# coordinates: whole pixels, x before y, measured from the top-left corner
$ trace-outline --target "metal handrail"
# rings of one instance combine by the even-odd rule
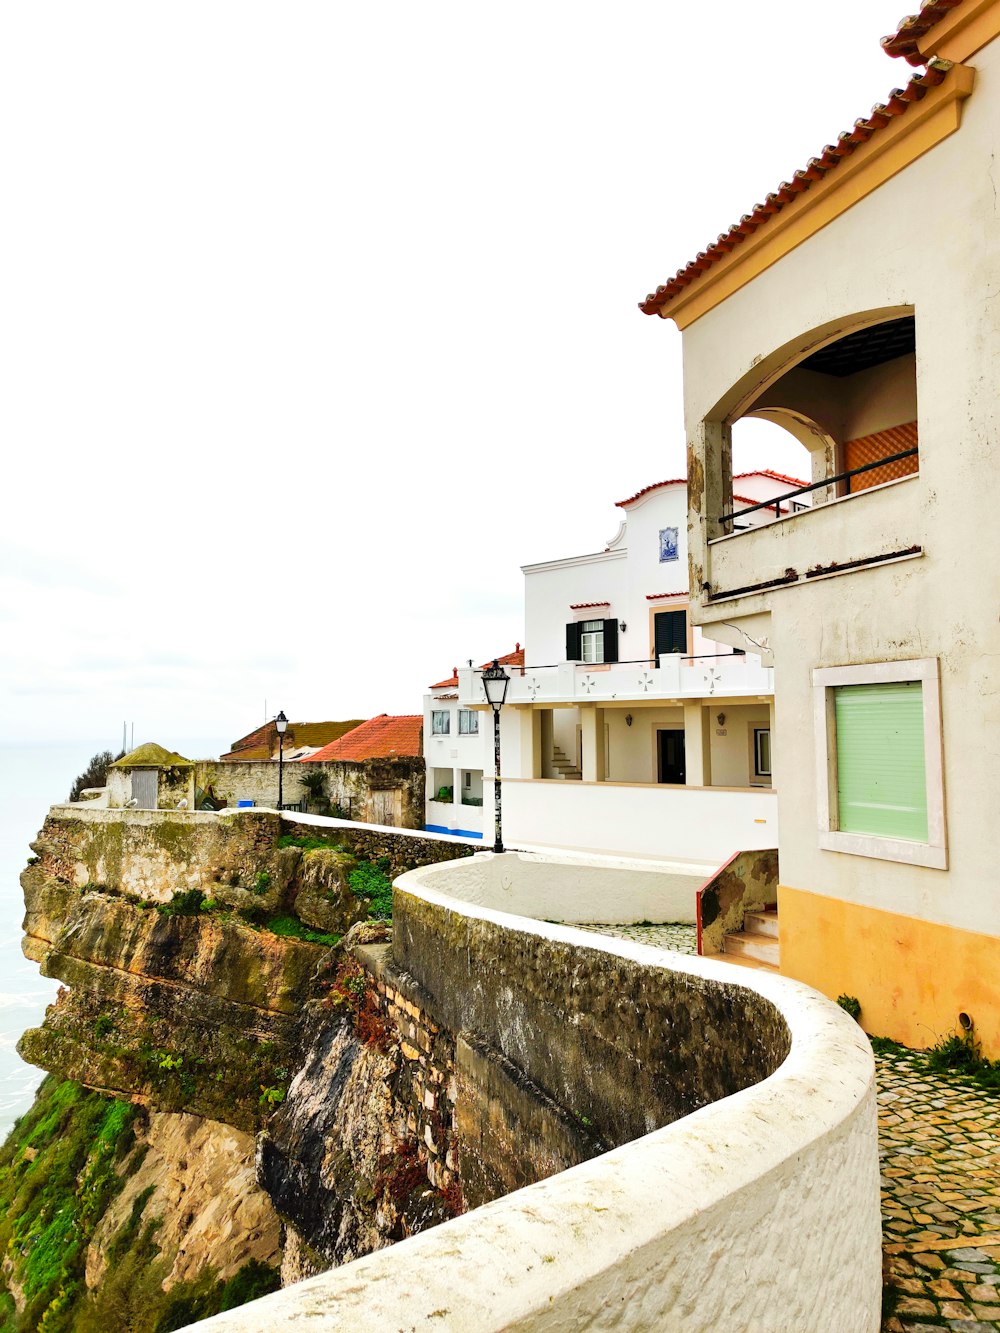
[[[780,507],[782,502],[842,481],[847,481],[847,495],[851,493],[849,479],[860,474],[918,454],[918,446],[906,450],[827,478],[821,481],[806,485],[763,502],[721,515],[718,521],[723,524],[729,523],[739,517],[762,510],[774,508],[776,515],[780,517]]]

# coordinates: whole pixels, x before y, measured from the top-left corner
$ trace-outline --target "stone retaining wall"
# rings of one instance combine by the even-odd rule
[[[420,1147],[421,1158],[426,1161],[428,1181],[437,1188],[445,1192],[459,1189],[458,1161],[455,1139],[455,1108],[457,1096],[454,1035],[443,1029],[426,1008],[426,997],[410,981],[393,970],[388,958],[389,946],[361,946],[354,951],[358,960],[374,979],[379,1008],[395,1031],[406,1069],[408,1086],[402,1097],[406,1103],[407,1128]]]
[[[286,762],[283,766],[282,793],[285,804],[310,799],[303,785],[303,777],[319,772],[326,777],[326,799],[348,812],[353,820],[374,822],[380,818],[380,794],[397,793],[398,827],[422,828],[424,820],[425,765],[422,757],[379,758],[362,761]],[[278,764],[272,760],[254,761],[198,761],[195,767],[195,783],[201,789],[211,789],[215,797],[234,805],[240,800],[251,800],[260,805],[272,807],[277,804]]]
[[[396,885],[393,965],[429,997],[418,1008],[458,1034],[455,1049],[455,1119],[463,1187],[489,1198],[528,1162],[536,1182],[430,1231],[199,1325],[207,1333],[261,1333],[307,1320],[310,1330],[403,1328],[462,1331],[671,1328],[689,1333],[794,1328],[816,1333],[874,1333],[879,1324],[881,1246],[873,1058],[858,1026],[825,998],[791,981],[509,914],[450,895],[457,868],[439,864],[403,876]],[[563,1131],[566,1150],[595,1157],[543,1180],[539,1161]],[[592,1137],[589,1146],[569,1134],[571,1119]],[[420,1016],[397,1004],[404,1023]],[[543,894],[534,911],[548,915]]]

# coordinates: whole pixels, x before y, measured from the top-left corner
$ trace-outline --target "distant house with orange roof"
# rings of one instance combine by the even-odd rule
[[[284,737],[284,760],[300,758],[337,739],[361,724],[361,718],[342,721],[308,722],[289,722]],[[230,751],[220,756],[220,762],[236,762],[277,759],[279,746],[276,724],[272,719],[231,744]]]
[[[375,758],[421,756],[422,715],[390,715],[383,713],[357,725],[347,732],[299,762],[305,763],[349,760],[358,762]]]

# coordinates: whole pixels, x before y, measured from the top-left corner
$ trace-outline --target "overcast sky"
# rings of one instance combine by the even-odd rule
[[[0,546],[0,741],[90,740],[114,746],[127,718],[139,740],[204,736],[224,745],[281,707],[295,720],[419,711],[422,690],[458,662],[509,650],[522,635],[520,564],[599,549],[618,527],[614,501],[684,469],[680,340],[672,323],[642,316],[636,303],[912,72],[879,50],[906,0],[839,0],[833,7],[778,0],[714,0],[714,4],[470,3],[95,3],[7,5],[0,16],[0,157],[6,196],[1,224],[4,499]],[[761,437],[736,464],[791,468]]]

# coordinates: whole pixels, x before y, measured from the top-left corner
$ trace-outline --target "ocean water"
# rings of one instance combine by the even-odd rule
[[[44,746],[0,746],[0,1143],[6,1137],[15,1120],[28,1109],[45,1072],[24,1063],[16,1053],[16,1043],[24,1030],[41,1023],[47,1005],[53,1001],[59,983],[41,976],[37,964],[24,958],[20,948],[23,905],[19,876],[31,854],[29,845],[40,829],[50,805],[67,799],[72,783],[98,750],[114,748],[114,743],[84,742],[74,745]],[[175,748],[193,758],[218,753],[229,743],[217,740],[180,743]]]
[[[73,782],[99,746],[86,743],[74,746],[0,746],[0,1140],[6,1137],[15,1119],[28,1109],[45,1072],[23,1063],[14,1048],[24,1029],[39,1025],[59,983],[41,976],[37,964],[24,958],[20,948],[23,905],[19,876],[31,854],[29,845],[41,827],[49,804],[66,799]]]

